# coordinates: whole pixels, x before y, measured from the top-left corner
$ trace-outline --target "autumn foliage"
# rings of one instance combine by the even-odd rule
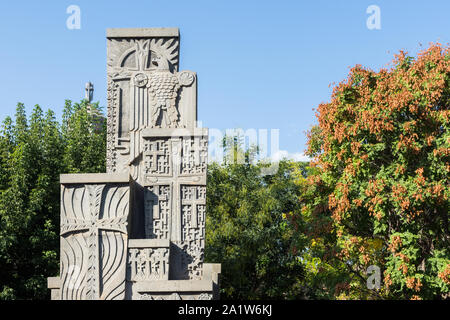
[[[302,212],[299,218],[307,221],[305,233],[309,241],[317,275],[313,277],[312,286],[320,286],[332,296],[338,298],[378,298],[423,299],[445,298],[449,296],[450,286],[449,180],[450,164],[449,106],[450,102],[450,48],[438,44],[433,44],[414,58],[402,52],[395,56],[391,67],[377,72],[358,65],[351,69],[347,79],[335,86],[330,102],[319,105],[316,115],[319,123],[309,132],[308,153],[313,157],[312,172],[305,183]],[[372,264],[381,269],[381,286],[379,290],[368,290],[366,269]]]

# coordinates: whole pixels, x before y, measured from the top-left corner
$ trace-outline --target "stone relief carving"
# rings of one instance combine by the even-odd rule
[[[171,255],[176,263],[173,264],[171,275],[172,279],[189,279],[193,280],[202,278],[202,269],[206,204],[206,187],[207,141],[206,136],[199,136],[172,138],[144,138],[144,158],[145,174],[147,187],[145,195],[145,206],[146,238],[162,238],[169,239],[174,243],[175,249]]]
[[[207,137],[203,136],[197,136],[189,138],[183,138],[182,151],[181,175],[200,174],[205,174],[207,167],[208,145]]]
[[[128,208],[129,201],[128,197],[129,191],[128,186],[101,184],[89,184],[85,185],[62,185],[61,239],[61,269],[60,273],[63,280],[61,287],[61,298],[66,299],[123,299],[125,288],[123,278],[125,270]],[[108,258],[118,256],[117,260]]]
[[[144,149],[143,153],[144,159],[144,175],[170,176],[172,173],[172,169],[170,156],[172,152],[171,149],[171,142],[167,139],[144,139]]]
[[[179,44],[178,37],[170,38],[134,39],[120,39],[113,38],[108,40],[108,112],[111,116],[108,125],[108,147],[107,164],[108,172],[122,171],[128,166],[132,166],[142,151],[140,147],[141,136],[140,131],[146,127],[171,128],[186,127],[187,122],[192,125],[192,121],[182,121],[179,106],[183,101],[180,88],[191,86],[195,79],[194,73],[186,71],[178,72],[178,58]],[[117,153],[124,155],[129,153],[128,160]],[[192,111],[185,109],[183,113],[188,114]],[[134,178],[138,179],[136,172]]]
[[[203,225],[205,220],[206,190],[206,186],[182,186],[182,193],[181,201],[183,217],[183,240],[191,241],[195,241],[201,238],[199,227]]]
[[[141,295],[140,293],[140,300],[189,300],[185,298],[183,298],[178,293],[174,293],[169,295],[158,295],[146,293],[142,293]],[[197,300],[212,300],[214,296],[210,293],[201,293],[194,299]]]
[[[197,81],[195,73],[188,71],[178,72],[179,38],[177,29],[109,29],[107,39],[108,54],[107,63],[107,174],[67,175],[61,182],[61,265],[60,276],[48,282],[54,299],[139,299],[156,300],[211,299],[218,282],[218,272],[209,267],[204,271],[204,261],[208,136],[207,129],[197,127]]]
[[[212,300],[213,298],[212,294],[208,293],[203,293],[199,295],[197,299],[198,300]]]
[[[128,251],[128,280],[132,281],[151,280],[168,280],[169,268],[169,248],[130,248]]]
[[[145,193],[145,234],[147,239],[170,239],[169,228],[170,228],[171,208],[171,194],[169,185],[156,185],[147,187]]]
[[[165,69],[158,69],[158,71],[150,73],[149,86],[149,91],[152,103],[151,105],[152,113],[151,111],[152,118],[151,127],[163,127],[174,128],[179,127],[179,119],[180,115],[176,104],[181,86],[187,86],[191,85],[194,79],[194,75],[187,72],[183,72],[176,75]]]
[[[177,37],[155,37],[157,38],[145,39],[115,38],[108,38],[108,48],[107,71],[113,77],[128,75],[130,71],[148,71],[157,66],[151,62],[167,64],[171,71],[176,72],[178,69],[178,60],[179,42]]]
[[[177,293],[173,293],[169,295],[154,295],[146,293],[140,295],[140,300],[182,300],[181,296]]]
[[[175,246],[177,249],[173,251],[173,261],[175,261],[173,269],[172,276],[177,279],[190,280],[200,280],[203,275],[203,268],[204,248],[196,244],[189,244],[186,242],[183,241],[179,242],[174,242]]]
[[[117,96],[118,92],[118,84],[109,79],[107,89],[107,98],[109,106],[107,112],[107,156],[106,160],[107,172],[115,172],[117,163],[117,153],[116,139],[115,134],[117,130],[116,126],[118,105],[117,107],[118,100]]]

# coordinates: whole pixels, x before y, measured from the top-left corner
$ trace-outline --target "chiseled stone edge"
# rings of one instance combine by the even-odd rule
[[[51,295],[50,299],[53,300],[60,300],[60,284],[61,282],[59,277],[48,277],[47,280],[47,286],[49,290],[50,288]]]
[[[203,265],[205,277],[208,275],[212,277],[215,275],[220,274],[221,272],[221,264],[219,263],[204,263]]]
[[[128,242],[128,248],[169,248],[170,246],[170,240],[166,239],[129,239]]]
[[[179,28],[108,28],[106,31],[106,38],[135,38],[142,37],[140,38],[161,37],[179,37]]]
[[[203,266],[203,275],[204,279],[211,279],[213,282],[213,299],[215,300],[219,300],[220,298],[220,284],[221,264],[219,263],[204,263]]]
[[[60,184],[67,184],[100,183],[128,183],[130,180],[128,171],[127,173],[95,173],[73,174],[60,174]]]
[[[137,293],[138,292],[159,292],[157,293],[164,292],[213,292],[213,281],[211,280],[155,280],[153,281],[140,281],[135,283]]]
[[[59,289],[60,287],[60,278],[58,277],[48,277],[47,280],[47,285],[48,289]]]
[[[203,136],[208,136],[208,128],[146,128],[142,130],[142,136],[145,137],[182,137]]]

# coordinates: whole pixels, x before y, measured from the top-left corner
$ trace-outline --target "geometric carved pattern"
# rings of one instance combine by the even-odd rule
[[[128,255],[128,281],[168,280],[169,268],[169,248],[130,248]]]
[[[145,293],[144,293],[140,295],[140,300],[185,300],[178,293],[174,293],[169,295],[160,295],[162,294],[157,295]],[[212,300],[214,296],[210,293],[201,293],[196,295],[194,299],[190,298],[189,300]]]
[[[171,267],[175,270],[171,271],[175,279],[193,280],[200,280],[203,275],[204,245],[200,245],[199,243],[204,243],[204,241],[192,242],[180,241],[182,242],[174,242],[176,250],[171,253]]]
[[[145,176],[172,176],[175,169],[173,163],[174,159],[173,148],[174,140],[180,140],[181,146],[181,156],[178,161],[180,162],[178,171],[174,174],[184,176],[197,175],[206,175],[208,147],[208,136],[199,136],[176,138],[145,138],[143,146],[144,172]]]
[[[205,224],[206,202],[206,186],[201,186],[183,185],[181,191],[182,229],[182,241],[176,243],[179,250],[175,251],[175,259],[178,260],[179,267],[178,272],[178,277],[193,280],[201,279],[202,275],[205,239]]]
[[[206,186],[190,186],[186,185],[182,187],[181,198],[183,217],[183,240],[195,240],[199,239],[204,235],[199,235],[200,228],[204,226],[205,218],[206,194]]]
[[[170,185],[154,185],[145,188],[145,235],[147,239],[170,239],[169,234],[171,207],[171,198]]]
[[[169,141],[166,138],[165,140],[159,139],[146,139],[144,143],[144,148],[143,152],[144,160],[144,173],[151,175],[171,175],[171,168],[169,160],[170,153],[171,153]]]
[[[207,137],[203,136],[194,136],[196,137],[184,138],[183,137],[182,148],[183,146],[182,153],[181,173],[182,175],[206,173],[207,163],[208,146],[208,142]]]
[[[144,137],[143,142],[144,149],[143,154],[145,183],[145,236],[149,239],[168,239],[174,244],[174,249],[171,253],[171,279],[201,279],[202,273],[205,239],[206,187],[206,176],[208,144],[207,135],[197,135],[178,137]]]
[[[197,299],[198,300],[211,300],[213,299],[213,295],[209,293],[203,293],[199,295]]]
[[[181,300],[181,298],[179,294],[177,293],[172,293],[174,294],[166,295],[159,295],[145,294],[141,294],[140,296],[140,300]]]
[[[117,159],[117,140],[116,142],[117,122],[118,102],[118,97],[119,91],[118,84],[109,79],[107,90],[107,98],[109,107],[107,111],[107,140],[106,145],[107,151],[106,162],[107,172],[111,173],[116,171]]]
[[[147,40],[138,39],[116,38],[110,38],[108,42],[108,59],[107,63],[108,73],[113,74],[117,71],[123,69],[127,71],[144,70],[150,70],[150,62],[151,49],[157,46],[160,52],[161,51],[171,52],[169,59],[169,63],[176,72],[178,68],[178,52],[179,42],[177,37],[165,39],[161,38],[157,39],[153,38],[151,42]]]

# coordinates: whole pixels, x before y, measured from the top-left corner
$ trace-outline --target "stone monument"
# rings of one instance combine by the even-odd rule
[[[177,28],[153,28],[149,29],[107,29],[107,72],[108,90],[107,139],[107,173],[95,174],[62,174],[61,179],[60,276],[47,279],[52,299],[133,300],[137,299],[158,300],[181,300],[218,299],[220,264],[204,264],[208,130],[197,126],[197,75],[190,71],[179,71],[179,32]]]
[[[85,99],[89,102],[87,103],[91,103],[93,99],[93,95],[94,87],[93,85],[90,81],[86,83],[85,88]]]

